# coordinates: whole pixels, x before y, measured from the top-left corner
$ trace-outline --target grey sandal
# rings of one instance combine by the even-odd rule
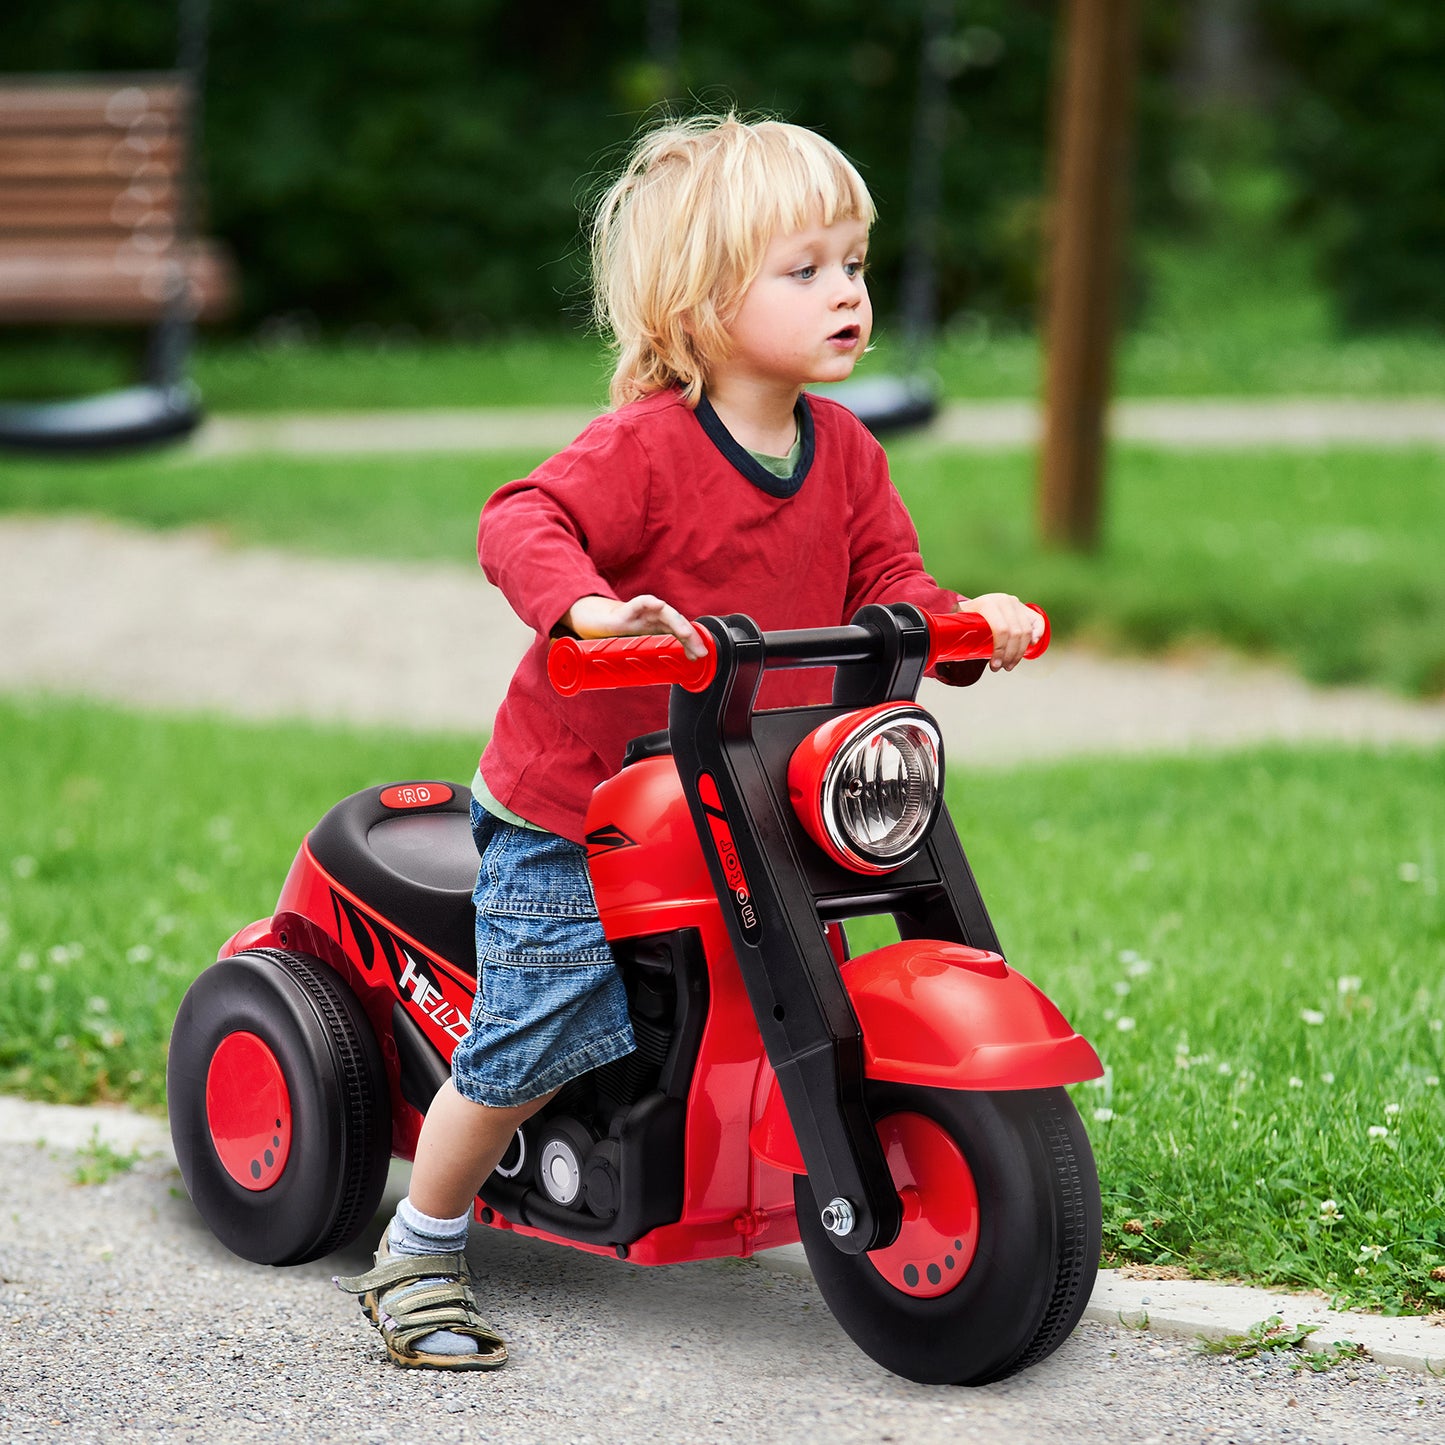
[[[355,1277],[333,1277],[333,1281],[342,1291],[359,1296],[362,1308],[380,1332],[390,1360],[402,1367],[454,1370],[491,1370],[507,1363],[507,1346],[480,1314],[464,1253],[422,1256],[392,1255],[384,1233],[371,1270]],[[440,1329],[476,1339],[477,1353],[437,1354],[414,1349],[416,1341]]]

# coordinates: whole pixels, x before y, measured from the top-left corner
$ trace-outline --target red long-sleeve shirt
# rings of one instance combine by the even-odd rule
[[[527,477],[503,486],[482,509],[478,538],[480,565],[537,637],[512,679],[480,763],[484,781],[498,802],[541,827],[581,843],[586,806],[593,788],[620,767],[627,740],[667,725],[667,688],[624,689],[559,697],[546,678],[548,635],[577,600],[590,594],[625,600],[644,593],[660,597],[688,617],[741,611],[765,630],[839,625],[868,602],[907,601],[935,611],[953,611],[959,602],[924,570],[915,529],[890,479],[882,448],[847,408],[818,397],[805,397],[798,413],[803,452],[792,480],[774,478],[735,442],[706,403],[692,411],[675,390],[647,397],[597,419],[574,442]],[[768,675],[760,702],[776,707],[827,699],[826,675],[815,670]]]

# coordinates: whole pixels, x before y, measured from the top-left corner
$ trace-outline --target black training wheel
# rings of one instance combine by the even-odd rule
[[[831,1243],[806,1175],[796,1177],[794,1190],[800,1233],[811,1269],[828,1307],[856,1344],[886,1369],[920,1383],[982,1385],[1037,1364],[1061,1344],[1083,1314],[1096,1276],[1101,1240],[1101,1202],[1092,1151],[1074,1105],[1062,1088],[974,1093],[871,1082],[867,1097],[905,1211],[902,1229],[893,1245],[861,1255],[843,1254]]]
[[[386,1181],[391,1141],[390,1104],[383,1058],[359,1001],[333,970],[306,955],[259,948],[221,960],[200,975],[185,994],[172,1033],[166,1073],[172,1137],[184,1184],[201,1217],[232,1252],[258,1263],[290,1266],[321,1257],[349,1244],[374,1217]]]

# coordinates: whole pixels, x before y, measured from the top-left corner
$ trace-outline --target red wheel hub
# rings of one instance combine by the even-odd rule
[[[247,1190],[260,1191],[270,1188],[283,1174],[291,1145],[292,1122],[289,1092],[280,1066],[270,1047],[256,1034],[242,1030],[227,1035],[215,1050],[206,1077],[206,1116],[216,1153],[227,1173]]]
[[[904,1204],[904,1219],[898,1238],[888,1247],[870,1252],[867,1257],[888,1283],[901,1292],[919,1298],[934,1298],[946,1294],[962,1281],[976,1253],[979,1229],[979,1204],[972,1173],[954,1138],[941,1126],[923,1115],[899,1112],[880,1121],[878,1130],[890,1171]]]

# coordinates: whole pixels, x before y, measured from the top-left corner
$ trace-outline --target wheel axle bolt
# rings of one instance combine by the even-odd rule
[[[842,1238],[852,1233],[856,1223],[856,1216],[853,1206],[846,1198],[836,1197],[821,1211],[821,1222],[826,1230]]]

